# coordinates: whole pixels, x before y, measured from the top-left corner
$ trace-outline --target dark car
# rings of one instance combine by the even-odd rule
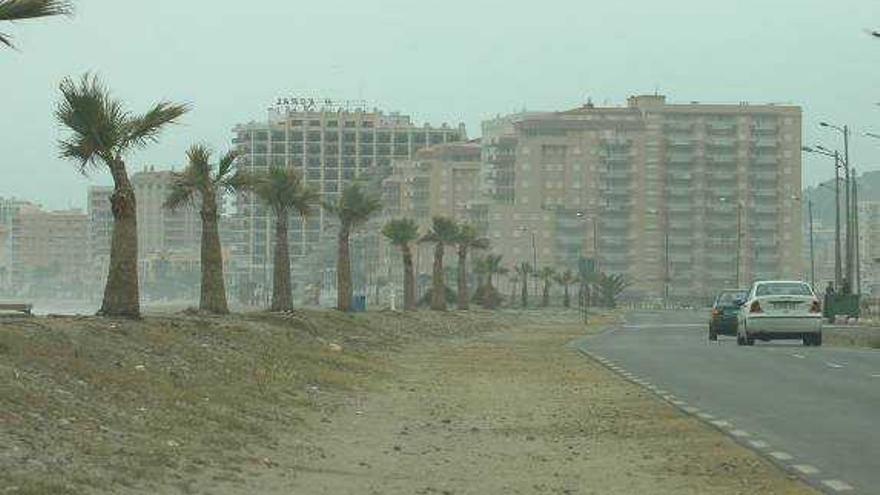
[[[745,289],[732,289],[722,291],[716,298],[712,308],[712,312],[709,327],[709,339],[713,341],[717,340],[718,335],[722,335],[737,336],[737,315],[740,309],[740,303],[746,299],[749,291]]]

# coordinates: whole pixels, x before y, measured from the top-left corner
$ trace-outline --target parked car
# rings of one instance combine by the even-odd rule
[[[740,309],[740,303],[748,297],[749,289],[731,289],[725,290],[718,294],[713,303],[709,327],[709,340],[716,341],[719,335],[737,336],[737,327],[738,313]]]
[[[821,302],[808,283],[797,281],[760,281],[754,283],[746,298],[742,303],[738,316],[737,343],[741,345],[753,345],[756,339],[766,341],[777,339],[801,339],[804,345],[820,346],[822,342],[822,326],[823,320]]]

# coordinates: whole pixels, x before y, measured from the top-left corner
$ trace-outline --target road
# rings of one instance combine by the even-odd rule
[[[625,376],[647,383],[687,412],[697,415],[737,438],[744,444],[762,452],[773,461],[798,474],[828,493],[880,494],[880,351],[828,347],[804,347],[795,341],[757,342],[754,347],[738,347],[733,337],[721,337],[718,343],[710,343],[706,337],[708,314],[693,312],[648,312],[628,314],[624,326],[577,342],[579,348],[620,368]]]

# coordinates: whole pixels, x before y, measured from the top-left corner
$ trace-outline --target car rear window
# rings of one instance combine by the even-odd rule
[[[726,292],[722,293],[718,296],[717,303],[719,305],[730,305],[734,303],[737,299],[745,299],[747,296],[747,292],[743,291],[737,292]]]
[[[809,296],[814,295],[807,284],[801,283],[768,283],[758,285],[756,292],[756,296]]]

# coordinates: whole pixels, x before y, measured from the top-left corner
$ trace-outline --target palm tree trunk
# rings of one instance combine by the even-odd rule
[[[542,307],[546,307],[545,308],[549,306],[550,298],[549,296],[550,284],[546,281],[543,287],[542,302]]]
[[[514,306],[516,297],[517,287],[517,282],[512,282],[511,285],[511,293],[509,306],[512,307]]]
[[[443,242],[437,242],[435,248],[433,267],[433,282],[431,304],[431,310],[444,311],[447,309],[446,298],[446,289],[443,266],[444,246]]]
[[[564,300],[563,300],[565,309],[566,308],[570,308],[570,299],[569,286],[568,284],[564,284]]]
[[[104,316],[140,318],[138,272],[138,251],[137,210],[135,194],[128,177],[124,162],[119,159],[109,164],[114,183],[114,191],[110,199],[114,221],[111,242],[108,277],[106,282],[102,306],[98,314]]]
[[[458,310],[469,310],[469,294],[467,276],[467,266],[466,266],[468,250],[466,245],[460,245],[458,249],[458,305],[457,303]]]
[[[212,190],[201,191],[203,204],[201,212],[202,229],[201,242],[201,278],[200,309],[215,314],[229,314],[223,271],[222,249],[219,235],[216,199]]]
[[[276,224],[275,231],[276,235],[275,244],[275,252],[273,282],[273,292],[271,306],[270,310],[276,312],[293,311],[290,275],[290,264],[288,238],[288,223],[289,219],[287,211],[276,211]]]
[[[525,274],[522,282],[521,291],[521,304],[523,308],[527,308],[528,304],[528,274]]]
[[[415,276],[414,271],[413,256],[410,245],[408,243],[401,246],[404,269],[404,311],[415,311],[416,309]]]
[[[349,241],[350,234],[348,225],[341,225],[338,237],[337,281],[337,310],[347,312],[351,310],[353,296],[352,287],[350,250]]]

